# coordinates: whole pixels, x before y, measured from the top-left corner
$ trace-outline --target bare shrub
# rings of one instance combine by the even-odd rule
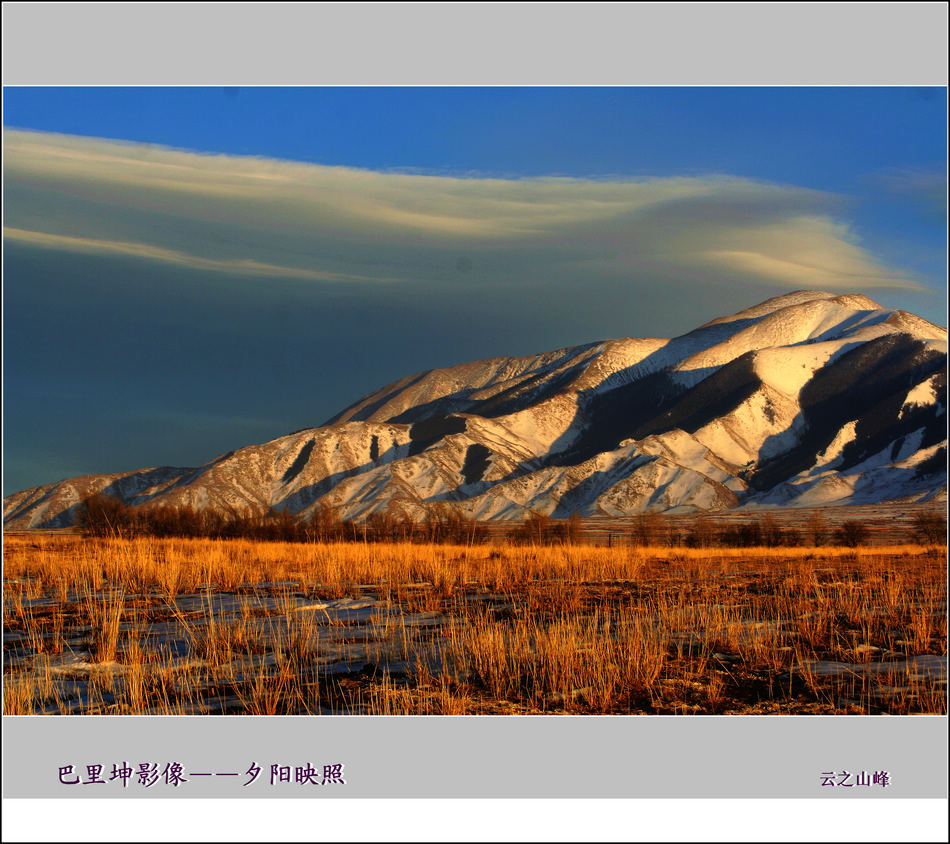
[[[869,532],[867,525],[861,521],[855,520],[849,520],[842,523],[835,533],[837,544],[852,548],[866,543]]]

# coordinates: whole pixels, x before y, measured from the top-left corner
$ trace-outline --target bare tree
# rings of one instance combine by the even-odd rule
[[[775,547],[783,544],[783,532],[778,522],[773,514],[769,513],[765,513],[760,522],[761,539],[763,544],[768,547]]]
[[[579,513],[575,510],[569,518],[567,522],[566,539],[569,544],[578,544],[584,541],[585,533],[585,529]]]
[[[714,544],[715,534],[712,523],[702,515],[698,515],[692,524],[692,526],[686,538],[686,543],[692,547],[703,548],[707,548]]]
[[[632,537],[635,544],[643,546],[649,546],[658,542],[662,531],[662,519],[656,512],[646,511],[637,515],[634,520]]]
[[[865,523],[855,520],[850,520],[842,523],[835,535],[838,544],[853,548],[866,543],[868,535],[868,528]]]
[[[89,536],[103,537],[110,536],[117,537],[134,533],[136,525],[135,515],[121,500],[101,492],[86,498],[77,509],[75,519],[76,524],[83,533]]]
[[[947,522],[944,516],[936,512],[931,511],[918,513],[913,519],[913,528],[914,536],[920,544],[936,544],[947,541]]]
[[[827,524],[821,511],[815,510],[809,517],[806,526],[807,533],[815,547],[822,546],[827,542],[828,532]]]

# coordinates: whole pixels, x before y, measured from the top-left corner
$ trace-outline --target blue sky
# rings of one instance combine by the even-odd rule
[[[125,471],[148,465],[197,465],[225,451],[315,424],[382,384],[419,370],[502,354],[527,354],[617,336],[670,336],[775,295],[802,287],[862,292],[886,306],[905,308],[946,324],[946,88],[584,88],[4,88],[4,342],[5,456],[4,493],[86,472]]]
[[[138,141],[204,151],[263,156],[373,169],[412,168],[527,176],[675,175],[720,172],[831,190],[856,189],[865,175],[900,165],[941,170],[945,167],[945,88],[743,87],[717,88],[668,87],[544,88],[371,87],[109,88],[7,88],[4,93],[4,125],[55,132]]]

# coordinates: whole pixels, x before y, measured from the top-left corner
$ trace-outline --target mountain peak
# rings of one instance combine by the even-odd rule
[[[730,316],[722,317],[711,321],[705,325],[714,325],[761,317],[787,308],[812,302],[825,301],[855,310],[883,310],[882,306],[862,294],[837,294],[820,290],[802,289],[768,299],[758,304]]]

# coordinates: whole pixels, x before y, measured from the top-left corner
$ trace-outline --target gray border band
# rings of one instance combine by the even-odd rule
[[[487,3],[220,3],[4,3],[4,84],[36,85],[269,84],[459,85],[746,84],[946,84],[948,7],[943,3]]]
[[[157,718],[24,716],[4,719],[4,797],[157,798],[351,797],[358,798],[502,798],[570,797],[579,798],[946,798],[948,719],[941,717],[610,717],[176,717]],[[187,782],[175,786],[162,779],[147,788],[133,780],[86,784],[88,765],[102,765],[105,780],[121,762],[138,772],[141,762],[158,763],[158,771],[177,761]],[[342,764],[343,783],[294,783],[296,769],[310,765],[320,779],[326,764]],[[859,783],[860,772],[888,772],[888,785]],[[77,785],[60,784],[59,771],[72,764]],[[244,787],[252,762],[262,771],[251,785]],[[822,785],[824,773],[835,773],[835,786]],[[280,782],[280,767],[290,769],[291,782]],[[192,776],[193,772],[240,774],[236,776]],[[852,774],[852,785],[841,784],[843,771]],[[278,765],[277,782],[271,785],[271,765]]]

